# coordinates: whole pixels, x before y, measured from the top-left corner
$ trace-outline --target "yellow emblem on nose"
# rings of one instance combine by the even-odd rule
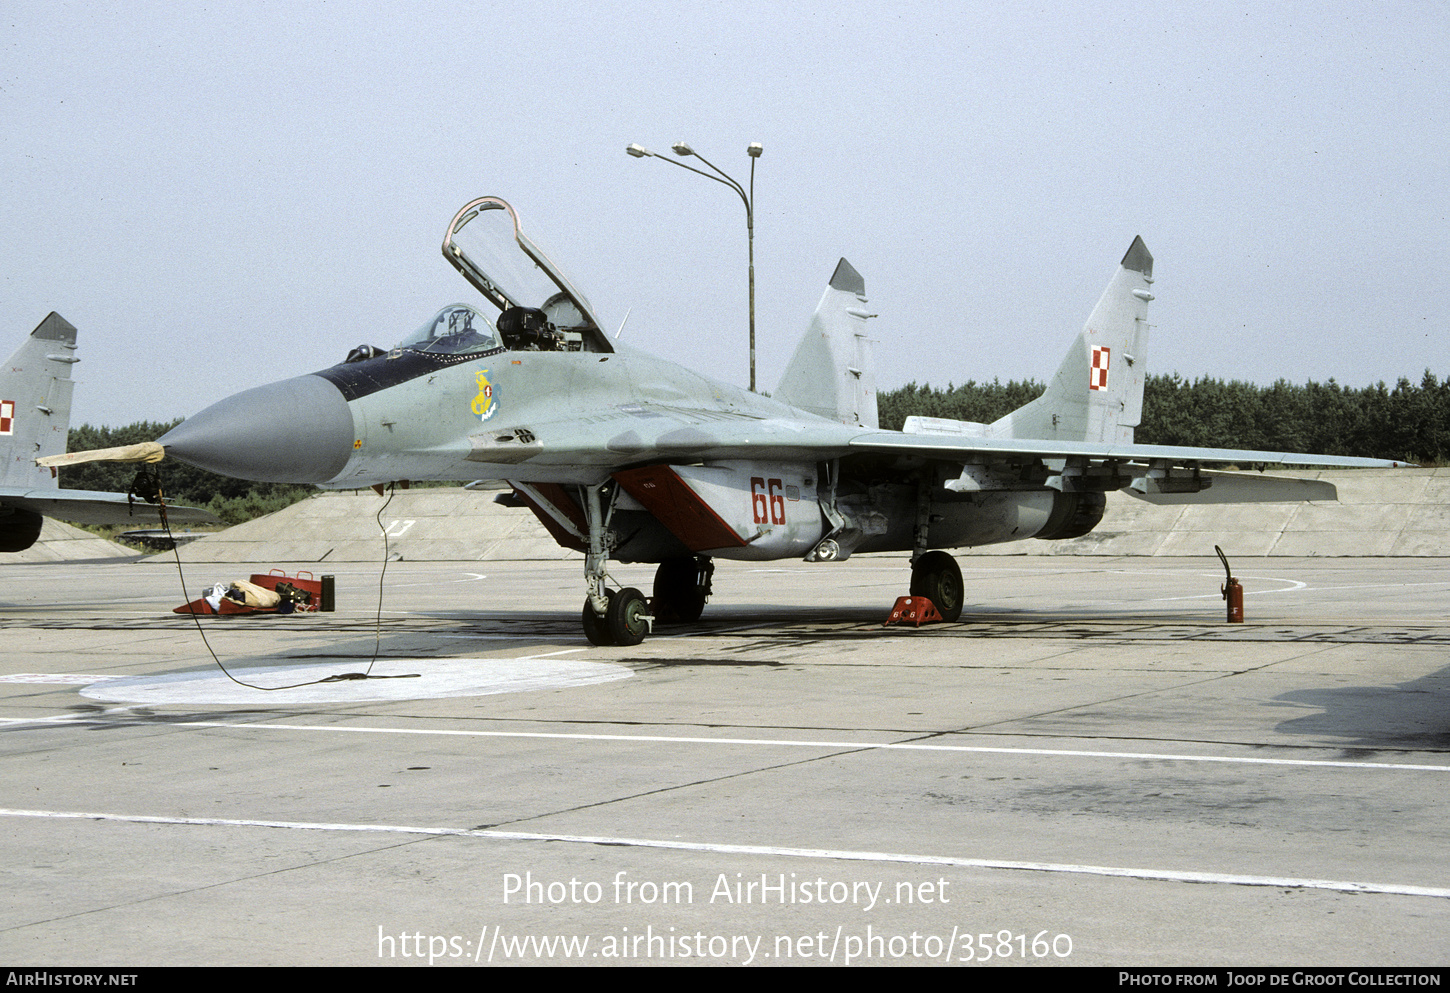
[[[479,392],[472,402],[472,411],[483,420],[487,420],[496,412],[497,406],[494,393],[494,387],[487,377],[489,370],[485,369],[477,372],[476,377]]]

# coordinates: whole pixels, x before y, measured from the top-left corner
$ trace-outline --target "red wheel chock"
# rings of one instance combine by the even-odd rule
[[[889,617],[882,626],[888,626],[896,622],[911,623],[919,628],[920,624],[945,621],[943,617],[930,599],[922,596],[904,596],[898,598]]]

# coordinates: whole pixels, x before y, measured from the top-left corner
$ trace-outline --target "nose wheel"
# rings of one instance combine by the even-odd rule
[[[610,589],[605,595],[609,605],[602,616],[595,611],[590,599],[586,598],[581,616],[584,632],[590,643],[599,646],[631,646],[640,644],[649,632],[652,619],[644,595],[634,587],[615,591]]]
[[[606,616],[599,615],[594,609],[590,599],[586,597],[582,611],[582,625],[586,638],[590,644],[598,646],[607,646],[615,644],[609,633],[606,623]],[[607,591],[606,596],[612,604],[615,591]]]

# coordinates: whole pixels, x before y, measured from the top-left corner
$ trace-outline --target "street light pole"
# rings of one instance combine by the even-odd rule
[[[746,210],[749,266],[749,388],[752,393],[756,390],[755,280],[753,258],[753,189],[755,162],[761,155],[764,147],[759,143],[751,143],[746,150],[751,160],[750,188],[749,193],[736,181],[696,152],[686,142],[677,142],[671,147],[678,156],[694,156],[707,166],[715,175],[693,167],[651,151],[637,144],[627,146],[626,152],[633,157],[655,157],[730,187],[740,196]]]

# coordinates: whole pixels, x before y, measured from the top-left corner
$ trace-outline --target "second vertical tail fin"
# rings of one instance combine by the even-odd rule
[[[0,371],[0,448],[4,461],[0,468],[0,486],[53,488],[58,485],[49,469],[37,469],[34,459],[66,452],[73,385],[70,368],[75,362],[76,328],[53,311],[38,325]]]
[[[873,362],[865,323],[873,315],[862,309],[866,303],[864,279],[843,257],[839,262],[807,330],[798,345],[775,392],[776,398],[799,408],[842,423],[873,429],[879,427]]]
[[[992,424],[987,433],[998,437],[1119,443],[1132,443],[1134,429],[1141,421],[1148,338],[1147,305],[1153,298],[1151,291],[1153,258],[1139,236],[1132,243],[1113,278],[1043,395]]]

